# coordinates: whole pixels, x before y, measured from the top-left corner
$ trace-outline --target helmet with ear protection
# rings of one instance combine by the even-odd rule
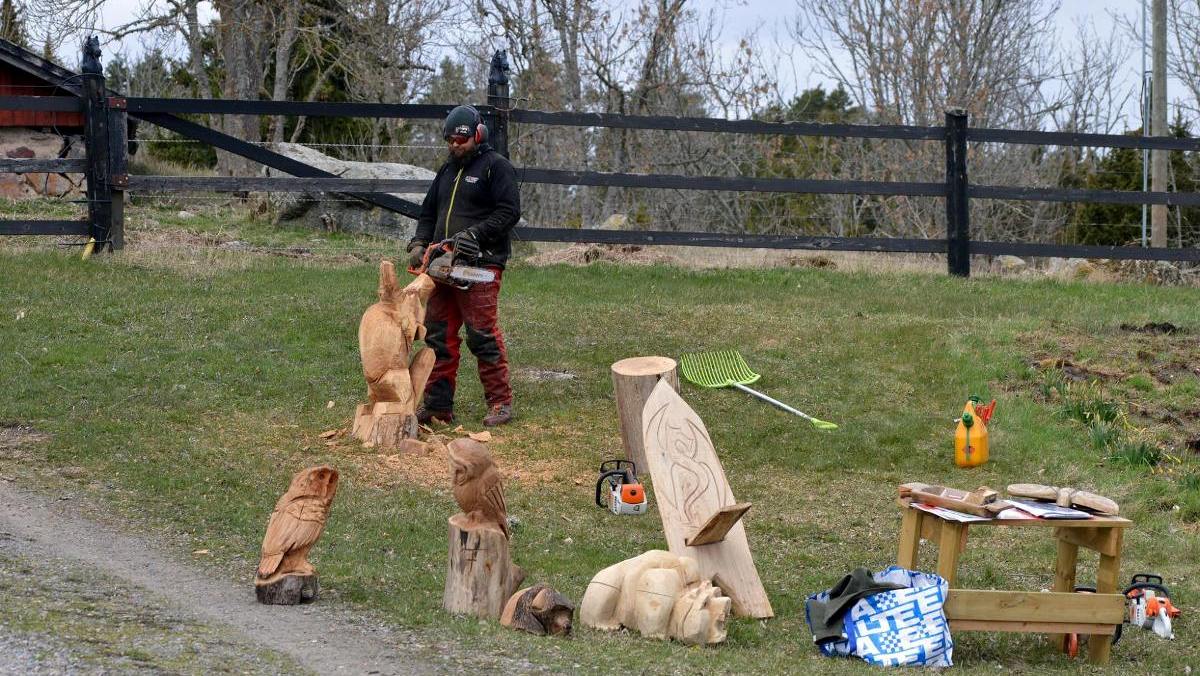
[[[473,137],[476,144],[483,143],[487,138],[487,129],[483,122],[482,115],[471,105],[460,105],[451,110],[446,119],[443,126],[443,138],[448,140],[452,136]]]

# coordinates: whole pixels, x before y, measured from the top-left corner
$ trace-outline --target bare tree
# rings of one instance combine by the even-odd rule
[[[1168,74],[1183,84],[1188,97],[1183,100],[1176,99],[1177,105],[1185,107],[1193,118],[1200,112],[1200,55],[1196,46],[1200,43],[1200,0],[1168,0]]]
[[[822,72],[850,90],[864,109],[881,122],[916,124],[938,124],[946,107],[966,108],[979,124],[991,126],[1013,126],[1037,117],[1037,99],[1031,95],[1055,75],[1053,20],[1060,6],[1057,0],[1013,2],[1006,0],[966,0],[955,2],[936,0],[808,0],[797,4],[798,15],[790,27],[791,33],[821,65]]]
[[[939,125],[947,108],[966,108],[975,126],[1034,128],[1062,105],[1050,84],[1061,71],[1051,47],[1056,42],[1052,23],[1060,4],[1055,0],[1012,2],[1005,0],[807,0],[799,4],[789,32],[820,65],[820,71],[850,90],[869,120],[885,123]],[[925,181],[941,172],[942,149],[936,144],[892,141],[885,143],[858,143],[864,152],[850,155],[840,166],[862,177]],[[932,237],[943,231],[941,204],[932,200],[898,198],[875,201],[878,213],[873,220],[893,230],[889,234],[918,234]],[[997,183],[1035,169],[1035,157],[1023,148],[971,147],[972,181]],[[1015,212],[1005,204],[975,202],[972,221],[984,236],[996,236],[1030,220],[1028,213]]]

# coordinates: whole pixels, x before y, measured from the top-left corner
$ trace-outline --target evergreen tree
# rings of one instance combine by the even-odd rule
[[[1141,241],[1142,206],[1137,205],[1089,203],[1078,205],[1071,218],[1071,234],[1075,243],[1094,245],[1124,245]],[[1141,191],[1143,166],[1141,149],[1117,148],[1109,150],[1084,176],[1080,187],[1097,190]],[[1170,246],[1195,246],[1200,238],[1200,207],[1169,207],[1168,240]],[[1196,192],[1200,187],[1200,179],[1183,151],[1170,151],[1169,156],[1170,191],[1179,192]],[[1185,122],[1178,118],[1170,129],[1171,136],[1178,138],[1191,138],[1190,130]],[[1132,136],[1141,136],[1141,129],[1128,132]]]
[[[470,92],[466,79],[465,67],[448,57],[444,57],[439,65],[438,71],[431,81],[429,91],[422,99],[421,103],[434,104],[460,104],[467,103]]]
[[[123,53],[117,53],[110,57],[105,65],[105,74],[106,88],[112,91],[126,93],[128,92],[131,78],[131,70],[128,62]]]
[[[743,175],[772,178],[812,178],[837,173],[839,162],[838,147],[843,141],[833,138],[825,140],[826,149],[822,151],[822,144],[804,136],[770,136],[763,153],[753,166],[744,168]],[[781,232],[803,234],[814,229],[813,217],[820,211],[822,203],[828,196],[804,194],[747,195],[751,202],[750,216],[746,227],[748,232]],[[774,105],[755,115],[756,119],[776,122],[793,121],[832,123],[849,123],[861,119],[861,109],[852,105],[849,94],[840,85],[828,93],[821,85],[807,90],[794,98],[785,106]],[[862,230],[869,233],[874,227],[874,223],[860,223]]]
[[[45,38],[44,38],[41,57],[49,61],[58,64],[62,64],[54,48],[54,44],[51,39],[49,30],[47,29]]]
[[[23,6],[18,4],[17,0],[0,0],[0,37],[23,48],[29,49],[28,36],[26,32]]]

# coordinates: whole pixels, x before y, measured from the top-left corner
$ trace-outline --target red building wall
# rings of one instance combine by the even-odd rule
[[[84,124],[83,112],[29,111],[0,110],[0,127],[56,127],[61,130],[69,128],[82,128]],[[58,95],[73,96],[68,93],[30,75],[0,64],[0,96],[19,96],[23,95],[42,96]]]

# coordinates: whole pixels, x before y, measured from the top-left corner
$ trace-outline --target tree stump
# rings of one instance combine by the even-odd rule
[[[419,432],[419,425],[414,411],[408,402],[379,402],[372,404],[358,404],[351,434],[369,446],[381,449],[393,449],[401,447],[405,440],[417,439]]]
[[[679,391],[679,382],[674,359],[658,356],[628,358],[614,363],[611,369],[617,404],[620,434],[627,458],[635,463],[640,474],[648,471],[643,435],[642,414],[645,403],[659,380],[666,380],[674,390]]]
[[[285,574],[272,580],[256,580],[255,589],[257,600],[262,604],[293,605],[315,601],[319,595],[319,580],[316,574],[307,575],[297,574]]]
[[[449,557],[443,603],[443,607],[451,613],[468,614],[491,619],[499,619],[506,603],[524,579],[525,572],[511,561],[508,539],[502,531],[491,525],[471,525],[465,514],[457,514],[449,519]]]

